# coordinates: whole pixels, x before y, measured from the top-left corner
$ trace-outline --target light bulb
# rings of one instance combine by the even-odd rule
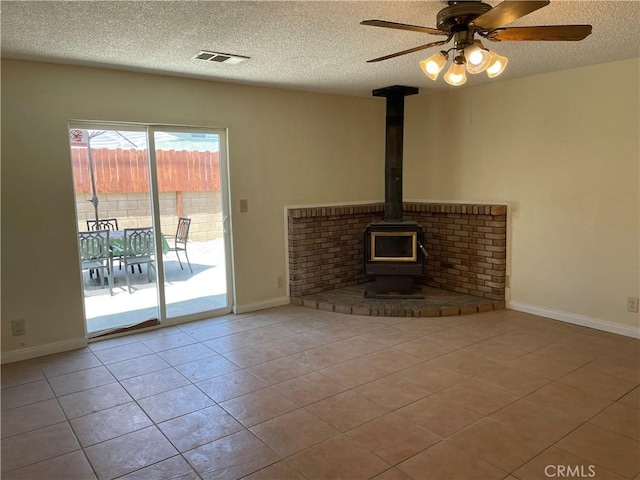
[[[470,64],[474,66],[480,65],[483,61],[485,57],[482,53],[482,52],[476,49],[476,50],[467,53],[466,57],[468,64]]]
[[[445,65],[447,60],[447,55],[443,52],[437,52],[437,53],[420,62],[419,63],[422,70],[429,78],[435,81],[437,79],[438,75]]]
[[[466,60],[466,69],[469,73],[474,74],[480,73],[486,69],[490,63],[490,52],[485,49],[480,41],[476,40],[474,43],[466,47],[464,51]]]
[[[505,69],[508,62],[507,58],[499,55],[492,51],[490,54],[490,58],[489,65],[486,69],[487,74],[489,78],[493,78],[501,74]]]
[[[463,85],[466,81],[466,76],[465,67],[464,63],[458,63],[461,57],[456,57],[456,58],[447,71],[443,78],[449,84],[455,86]]]

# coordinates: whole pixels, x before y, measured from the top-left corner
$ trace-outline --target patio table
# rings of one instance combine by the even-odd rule
[[[113,250],[117,255],[124,255],[124,230],[115,230],[109,232],[109,243]],[[165,237],[162,233],[162,251],[164,255],[170,251],[170,246]]]

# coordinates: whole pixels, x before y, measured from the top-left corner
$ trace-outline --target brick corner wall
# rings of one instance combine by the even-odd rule
[[[373,221],[380,221],[383,215],[383,204],[376,204],[334,207],[298,208],[288,210],[288,236],[290,297],[296,297],[358,284],[369,280],[363,269],[363,233],[366,226]]]
[[[447,290],[501,301],[505,299],[506,271],[507,207],[503,205],[437,204],[418,204],[410,203],[405,205],[405,218],[420,223],[425,230],[425,245],[429,254],[425,264],[425,274],[421,281],[426,285]]]
[[[424,276],[418,280],[424,284],[443,289],[501,301],[505,298],[507,218],[507,206],[501,205],[431,203],[415,203],[404,203],[405,220],[418,222],[425,229],[425,245],[429,254],[425,263]],[[288,209],[288,236],[290,296],[295,298],[310,294],[346,287],[369,281],[371,277],[364,273],[364,258],[363,235],[365,227],[370,223],[383,220],[384,206],[381,202],[363,205],[302,208]]]

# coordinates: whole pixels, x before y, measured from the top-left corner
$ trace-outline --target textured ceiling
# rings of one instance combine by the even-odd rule
[[[422,74],[417,63],[437,50],[432,49],[368,65],[366,60],[427,43],[441,38],[419,33],[358,25],[361,20],[376,19],[434,27],[437,12],[446,5],[440,1],[134,1],[4,1],[0,2],[2,57],[103,67],[347,95],[370,96],[373,89],[396,84],[415,86],[423,91],[451,88],[441,78],[435,83]],[[537,74],[631,58],[640,56],[640,1],[570,1],[552,0],[551,4],[514,22],[511,26],[570,24],[592,24],[594,32],[582,42],[489,42],[488,47],[509,58],[507,70],[497,79],[488,79],[485,74],[470,76],[466,87]],[[247,62],[234,66],[193,60],[200,49],[250,56]],[[488,1],[493,7],[500,2]]]

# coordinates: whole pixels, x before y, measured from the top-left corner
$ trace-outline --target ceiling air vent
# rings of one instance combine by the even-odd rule
[[[249,57],[224,53],[208,51],[200,51],[194,58],[194,59],[217,63],[222,63],[228,65],[235,65],[244,62],[249,59]]]

